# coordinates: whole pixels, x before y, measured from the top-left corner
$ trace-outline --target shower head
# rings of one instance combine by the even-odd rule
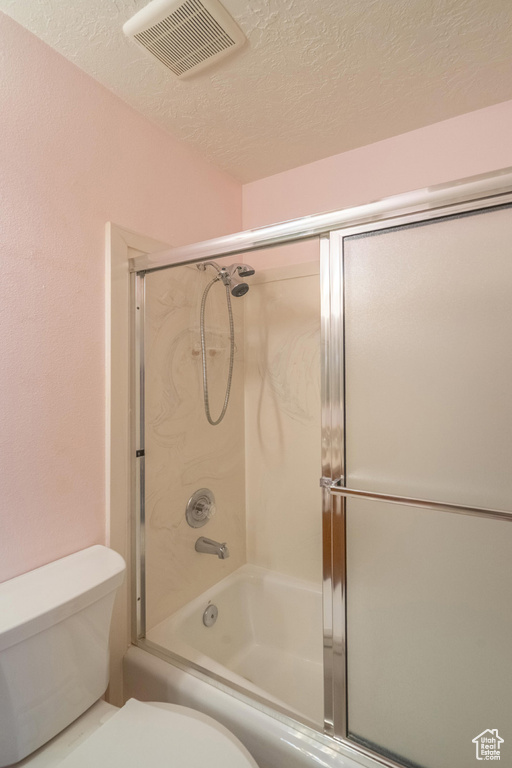
[[[243,296],[247,293],[249,289],[249,285],[245,282],[240,281],[233,277],[230,282],[231,294],[235,297],[239,297]]]
[[[255,269],[249,265],[245,264],[235,264],[230,267],[231,275],[236,271],[240,277],[247,277],[251,276],[255,274]]]
[[[217,272],[217,280],[221,280],[225,286],[230,288],[231,294],[235,297],[240,297],[245,295],[249,289],[249,285],[238,278],[248,277],[255,274],[254,268],[246,264],[234,264],[221,268],[215,261],[208,261],[206,262],[201,262],[196,265],[199,270],[205,271],[208,266],[214,267]]]

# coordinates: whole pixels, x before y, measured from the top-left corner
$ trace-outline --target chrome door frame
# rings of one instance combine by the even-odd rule
[[[130,261],[130,271],[135,274],[133,294],[135,362],[132,385],[134,393],[134,416],[132,453],[136,488],[133,512],[134,526],[133,545],[135,572],[132,609],[134,642],[159,655],[145,640],[145,544],[144,480],[145,474],[144,439],[144,321],[145,275],[154,271],[236,253],[242,253],[318,237],[320,241],[322,408],[322,511],[325,733],[347,750],[347,754],[360,755],[366,765],[402,768],[399,764],[348,739],[348,715],[346,653],[346,497],[361,494],[357,490],[345,488],[344,310],[343,257],[343,239],[348,236],[432,220],[512,203],[512,168],[388,198],[378,202],[326,214],[320,214],[152,254],[145,254]],[[508,513],[500,510],[483,510],[439,503],[447,511],[474,514],[485,513],[500,519],[512,519]],[[207,670],[198,669],[184,658],[174,662],[210,678]],[[412,501],[388,496],[385,500],[403,504]],[[424,507],[438,503],[412,499]],[[378,500],[379,492],[366,494]],[[225,681],[223,687],[233,687]],[[306,726],[297,724],[302,731]]]
[[[346,595],[345,498],[331,495],[330,488],[343,481],[345,460],[344,421],[344,317],[343,294],[343,255],[337,237],[330,234],[321,238],[320,247],[321,335],[321,417],[322,473],[320,483],[322,491],[323,607],[324,635],[324,731],[332,736],[346,737],[346,729],[343,725],[347,720],[346,673]]]
[[[132,561],[134,565],[133,571],[131,625],[132,642],[136,644],[146,633],[146,562],[145,539],[145,303],[146,293],[145,272],[141,271],[132,275],[131,296],[132,328],[133,347],[132,352],[133,367],[131,381],[132,398],[131,451],[132,481],[133,498],[132,503],[133,532],[132,543]]]

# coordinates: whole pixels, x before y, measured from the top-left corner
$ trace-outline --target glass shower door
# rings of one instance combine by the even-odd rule
[[[344,257],[345,349],[345,486],[350,489],[468,506],[510,510],[512,506],[512,209],[504,207],[341,237]],[[501,760],[502,765],[512,765],[512,674],[509,651],[512,646],[512,519],[495,519],[365,498],[346,497],[347,737],[401,764],[426,768],[468,768],[481,759]]]
[[[323,722],[322,553],[318,490],[320,443],[320,303],[318,238],[264,250],[218,258],[202,264],[188,263],[145,272],[136,307],[143,307],[144,327],[140,370],[143,431],[140,508],[145,513],[140,537],[144,568],[141,586],[139,642],[153,652],[200,670],[208,679],[319,729]]]

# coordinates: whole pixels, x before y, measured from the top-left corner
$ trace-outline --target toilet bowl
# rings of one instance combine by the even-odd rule
[[[100,700],[108,683],[108,636],[115,592],[123,579],[125,566],[121,557],[105,547],[94,546],[0,585],[0,768],[7,766],[38,768],[135,768],[258,768],[251,755],[232,733],[210,717],[191,709],[166,703],[130,700],[119,709]]]

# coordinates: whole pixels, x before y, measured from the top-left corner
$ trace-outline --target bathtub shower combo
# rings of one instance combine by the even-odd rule
[[[134,642],[125,663],[129,694],[191,704],[225,722],[245,742],[263,768],[300,765],[468,768],[494,738],[505,764],[512,759],[512,679],[509,656],[512,639],[512,472],[512,354],[512,173],[503,171],[342,211],[310,217],[133,259],[135,332],[136,444]],[[145,683],[138,683],[138,668],[145,670]]]

